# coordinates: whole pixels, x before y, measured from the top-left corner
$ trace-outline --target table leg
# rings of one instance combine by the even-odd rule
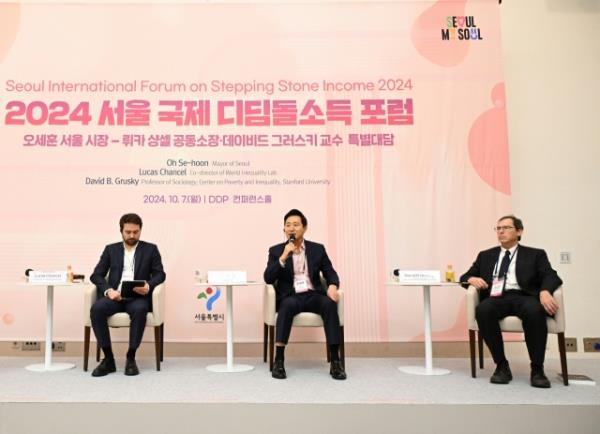
[[[400,366],[398,369],[406,373],[416,375],[424,375],[428,376],[449,374],[450,370],[439,368],[433,368],[432,357],[432,346],[431,321],[430,285],[423,285],[424,313],[424,335],[425,357],[425,367],[421,366]]]
[[[431,316],[430,293],[430,285],[423,285],[424,309],[424,334],[425,356],[425,367],[427,375],[432,375],[432,371],[433,367],[432,362],[432,347],[431,324]]]
[[[214,372],[243,372],[252,370],[254,367],[250,365],[240,364],[234,364],[233,339],[233,285],[226,285],[226,325],[227,329],[226,352],[226,364],[208,365],[207,370]]]
[[[46,324],[45,351],[44,362],[43,364],[35,364],[27,366],[26,369],[31,371],[40,372],[57,371],[70,369],[75,367],[75,365],[71,363],[52,363],[52,349],[53,327],[53,305],[54,285],[47,285],[47,301]]]
[[[231,285],[227,285],[226,292],[226,298],[227,320],[226,318],[227,326],[227,346],[226,350],[227,358],[227,370],[232,372],[233,368],[233,310],[232,287]]]

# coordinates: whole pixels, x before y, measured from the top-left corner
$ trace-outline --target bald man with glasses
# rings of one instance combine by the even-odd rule
[[[476,309],[476,318],[480,332],[497,366],[489,382],[497,384],[508,384],[512,379],[512,374],[504,352],[504,346],[499,321],[507,316],[517,316],[522,320],[526,343],[531,363],[531,371],[530,382],[533,387],[550,388],[550,382],[546,376],[543,369],[547,336],[547,326],[546,317],[556,314],[558,306],[551,294],[562,285],[562,281],[552,267],[544,250],[525,246],[519,243],[524,228],[521,220],[510,214],[499,219],[495,228],[500,246],[480,252],[472,266],[460,279],[466,289],[470,285],[478,290],[481,301]]]

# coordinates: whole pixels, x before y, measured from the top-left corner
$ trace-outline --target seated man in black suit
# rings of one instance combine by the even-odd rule
[[[331,354],[330,374],[334,379],[343,380],[347,377],[339,357],[340,335],[340,323],[337,308],[339,280],[323,245],[305,240],[303,236],[307,228],[307,219],[298,209],[292,209],[284,217],[284,232],[288,241],[269,248],[268,264],[264,272],[264,282],[275,285],[276,295],[276,304],[278,312],[276,327],[276,354],[271,377],[279,379],[286,378],[284,363],[284,350],[289,338],[294,316],[302,312],[311,312],[320,314],[323,319],[327,343]],[[320,273],[322,273],[328,288],[322,287]]]
[[[524,246],[519,244],[523,230],[523,222],[515,216],[510,215],[500,218],[495,229],[500,246],[480,252],[472,266],[460,279],[464,286],[473,285],[479,292],[481,301],[476,310],[476,318],[480,332],[492,355],[497,366],[490,381],[497,384],[507,384],[513,379],[505,354],[499,322],[504,317],[514,315],[522,320],[526,343],[531,363],[531,386],[536,387],[549,388],[550,383],[544,372],[543,367],[547,337],[546,315],[553,316],[559,308],[551,294],[563,283],[552,267],[544,250]]]
[[[106,246],[90,278],[91,282],[97,286],[98,298],[91,308],[90,312],[92,327],[99,345],[104,353],[104,358],[92,373],[94,377],[104,376],[116,371],[107,318],[118,312],[127,312],[131,319],[129,342],[125,371],[125,375],[138,375],[139,371],[135,361],[135,353],[141,342],[146,323],[147,313],[151,310],[152,290],[165,280],[161,256],[156,245],[139,240],[143,222],[137,214],[124,214],[120,220],[120,229],[123,241]],[[139,296],[123,299],[120,292],[122,281],[143,280],[146,284],[133,289]]]

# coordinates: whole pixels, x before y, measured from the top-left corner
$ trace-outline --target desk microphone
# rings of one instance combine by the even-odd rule
[[[25,276],[29,276],[30,272],[35,270],[32,270],[34,269],[29,268],[25,270]]]

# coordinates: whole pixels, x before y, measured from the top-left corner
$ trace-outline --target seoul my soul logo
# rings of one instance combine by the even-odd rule
[[[212,287],[208,287],[197,295],[197,299],[206,299],[206,308],[208,312],[212,311],[213,305],[219,298],[221,294],[220,288],[213,289]]]
[[[441,29],[442,40],[482,40],[481,29],[476,26],[474,16],[448,16],[446,20],[446,28]]]

